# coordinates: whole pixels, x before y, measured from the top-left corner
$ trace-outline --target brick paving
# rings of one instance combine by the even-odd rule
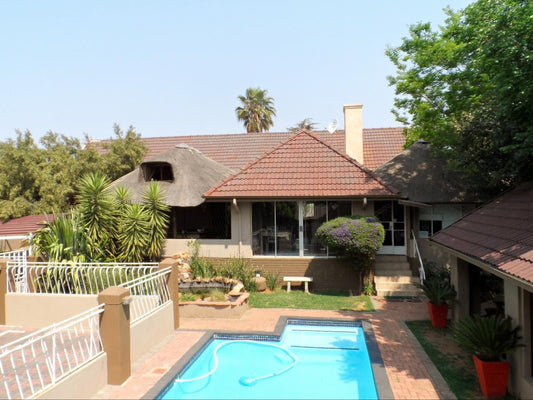
[[[116,399],[141,399],[177,361],[209,331],[222,332],[226,331],[273,332],[280,316],[320,318],[351,319],[365,319],[371,322],[395,399],[451,399],[455,397],[442,378],[405,325],[404,321],[428,319],[427,305],[423,302],[392,302],[377,298],[373,298],[376,312],[319,311],[315,310],[272,309],[250,309],[239,319],[197,318],[180,318],[180,329],[133,367],[132,376],[120,386],[108,386],[98,393],[97,398]]]

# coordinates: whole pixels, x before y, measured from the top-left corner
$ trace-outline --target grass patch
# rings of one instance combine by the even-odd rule
[[[483,398],[477,379],[474,363],[470,355],[460,351],[455,354],[449,351],[456,346],[452,339],[451,329],[441,329],[433,328],[430,321],[406,321],[406,324],[417,339],[431,360],[443,377],[452,391],[458,399],[475,398]],[[447,342],[450,347],[443,348]]]
[[[349,292],[331,291],[325,291],[308,294],[302,291],[294,290],[289,293],[281,289],[270,293],[258,293],[260,292],[251,293],[248,302],[251,307],[260,308],[280,308],[303,309],[328,310],[345,311],[375,311],[369,296],[349,296]]]
[[[481,392],[472,356],[460,348],[452,339],[452,332],[450,328],[442,329],[433,328],[430,321],[405,321],[408,327],[421,345],[435,366],[439,371],[447,383],[450,389],[458,399],[482,399],[484,398]],[[516,398],[510,395],[506,395],[503,399],[511,400]]]

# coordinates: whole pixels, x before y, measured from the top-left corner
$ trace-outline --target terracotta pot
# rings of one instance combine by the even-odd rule
[[[478,377],[483,395],[488,398],[495,397],[502,397],[506,395],[509,373],[509,363],[505,361],[481,361],[475,354],[473,357]]]
[[[438,305],[428,302],[428,307],[431,320],[432,324],[434,328],[446,328],[447,323],[448,309],[448,304]]]

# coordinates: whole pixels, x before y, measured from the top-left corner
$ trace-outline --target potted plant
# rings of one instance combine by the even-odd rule
[[[456,322],[453,331],[455,341],[466,350],[472,352],[475,365],[482,392],[485,397],[500,397],[506,395],[509,373],[509,362],[503,358],[517,348],[523,346],[520,342],[519,327],[513,325],[511,317],[505,317],[498,315],[483,317],[477,315],[473,317],[466,317]]]
[[[449,306],[449,302],[455,299],[456,295],[456,292],[454,288],[450,283],[448,279],[441,279],[436,274],[427,279],[421,284],[416,284],[424,293],[428,299],[428,306],[430,317],[433,327],[438,328],[446,328],[447,320]]]

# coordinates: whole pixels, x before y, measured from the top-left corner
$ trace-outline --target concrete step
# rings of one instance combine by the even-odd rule
[[[413,290],[376,290],[377,294],[377,296],[383,297],[387,296],[396,297],[418,297],[420,293],[419,291]]]
[[[376,282],[375,285],[377,290],[416,290],[420,292],[420,290],[416,286],[409,282]]]
[[[375,275],[374,280],[376,284],[380,283],[391,283],[389,282],[398,283],[412,283],[410,284],[419,283],[421,278],[417,277],[402,275],[387,275],[385,276],[376,276]]]
[[[410,266],[409,263],[392,263],[386,262],[388,263],[376,263],[375,268],[376,271],[383,270],[389,270],[393,269],[400,270],[410,270]]]

